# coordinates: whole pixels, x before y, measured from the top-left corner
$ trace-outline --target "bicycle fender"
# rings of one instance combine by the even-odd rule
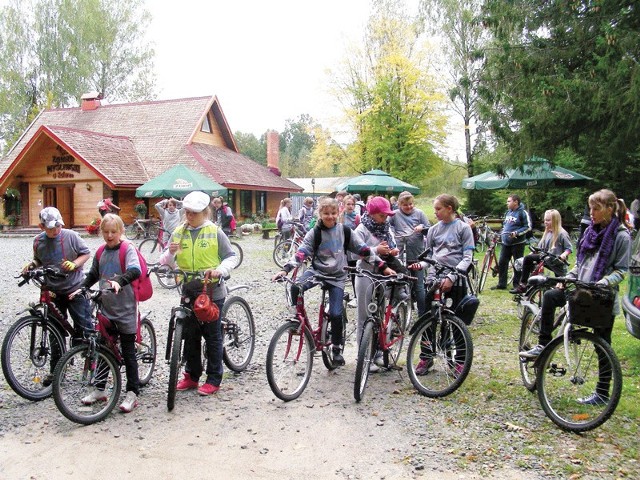
[[[420,327],[421,329],[423,325],[432,320],[432,316],[428,313],[419,318],[412,326],[409,332],[409,335],[413,335]]]
[[[151,313],[151,311],[147,311],[143,313],[141,313],[140,317],[140,321],[147,319],[148,317]]]
[[[251,286],[244,284],[240,284],[242,285],[228,286],[227,285],[227,289],[228,293],[230,293],[240,289],[247,289],[247,291],[250,287]]]

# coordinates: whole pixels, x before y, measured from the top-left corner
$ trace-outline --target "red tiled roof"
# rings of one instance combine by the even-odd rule
[[[257,163],[247,157],[216,146],[194,143],[189,148],[202,163],[217,182],[230,187],[242,185],[255,189],[287,192],[292,191],[302,191],[300,187],[287,179],[273,174],[268,168]]]
[[[137,184],[132,179],[142,179],[146,182],[149,178],[132,142],[128,137],[107,135],[64,127],[53,126],[47,129],[75,154],[91,164],[94,170],[113,185]]]
[[[218,182],[232,187],[284,191],[298,191],[298,186],[276,175],[247,157],[239,154],[232,135],[215,96],[109,105],[103,105],[94,110],[83,111],[80,107],[44,110],[34,121],[7,155],[0,160],[0,179],[4,180],[9,168],[43,125],[92,165],[97,172],[116,186],[139,185],[180,163],[207,175],[211,175]],[[227,148],[198,144],[189,144],[203,117],[212,107]]]

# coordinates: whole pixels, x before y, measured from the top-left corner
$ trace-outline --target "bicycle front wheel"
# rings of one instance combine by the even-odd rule
[[[296,253],[299,245],[291,240],[286,240],[281,242],[274,248],[273,255],[274,262],[281,268],[288,262],[292,255]]]
[[[177,276],[173,273],[171,268],[167,265],[159,265],[155,273],[159,284],[163,287],[169,289],[173,289],[178,287],[182,283],[182,279]]]
[[[535,315],[529,308],[525,308],[525,313],[522,320],[519,341],[519,352],[527,351],[531,349],[537,344],[540,327],[539,315]],[[531,392],[535,391],[536,387],[536,371],[535,362],[530,359],[519,358],[519,364],[520,372],[524,386]]]
[[[274,334],[270,342],[267,353],[266,368],[268,382],[273,393],[280,399],[284,401],[290,401],[299,397],[305,389],[310,379],[313,365],[314,341],[309,331],[304,326],[300,332],[300,323],[295,321],[289,321],[280,326]]]
[[[153,266],[158,264],[161,255],[163,251],[162,246],[158,240],[154,238],[148,238],[140,243],[138,248],[140,252],[149,266]]]
[[[88,345],[80,345],[67,352],[60,360],[55,368],[53,384],[53,396],[57,407],[64,416],[73,422],[85,425],[89,425],[100,421],[107,417],[116,405],[121,393],[121,378],[120,367],[112,353],[98,346],[92,353]]]
[[[622,374],[620,364],[610,345],[598,335],[582,330],[569,333],[568,349],[565,353],[564,336],[558,336],[547,345],[540,357],[537,381],[538,398],[546,415],[557,425],[564,430],[575,432],[582,432],[592,430],[607,421],[614,412],[620,399],[622,384]]]
[[[175,405],[175,399],[178,381],[180,380],[180,374],[183,368],[184,364],[182,357],[183,347],[183,321],[181,320],[175,322],[175,327],[174,327],[172,348],[169,365],[169,381],[167,401],[167,405],[168,411],[172,411]]]
[[[3,341],[1,354],[2,370],[9,386],[20,396],[31,401],[40,401],[50,396],[52,392],[51,381],[56,361],[66,352],[66,345],[64,337],[58,330],[50,324],[46,325],[42,318],[35,316],[26,316],[19,319],[9,328]]]
[[[356,366],[354,386],[354,397],[356,402],[360,402],[364,396],[365,391],[369,374],[369,368],[375,356],[376,344],[374,340],[374,334],[373,321],[369,320],[365,324],[359,346]]]
[[[407,302],[401,301],[393,308],[385,333],[385,343],[389,346],[383,355],[384,364],[387,368],[396,366],[400,357],[405,333],[407,328],[409,312],[409,308]]]
[[[237,242],[233,241],[232,240],[231,245],[231,246],[236,255],[237,261],[237,263],[234,269],[238,268],[242,263],[243,259],[243,251],[241,247]]]
[[[138,365],[139,377],[139,382],[141,386],[147,385],[151,378],[155,367],[157,347],[156,340],[156,333],[153,325],[149,319],[145,318],[141,320],[140,329],[140,339],[136,343],[136,357]]]
[[[222,309],[221,316],[223,320],[223,359],[226,366],[231,370],[235,372],[241,372],[245,370],[251,361],[255,346],[255,326],[252,312],[246,300],[240,297],[233,296],[226,299]]]
[[[491,266],[490,264],[491,260],[491,252],[487,251],[484,256],[479,276],[477,288],[477,292],[480,293],[484,289],[488,275],[489,270]]]
[[[423,395],[433,398],[443,397],[452,393],[460,387],[466,378],[471,368],[473,356],[473,346],[471,336],[465,324],[458,318],[449,314],[443,314],[440,320],[430,316],[417,327],[410,340],[407,355],[407,367],[409,378],[416,389]]]

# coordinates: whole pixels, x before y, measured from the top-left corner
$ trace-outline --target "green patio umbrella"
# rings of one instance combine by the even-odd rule
[[[542,188],[552,186],[561,187],[585,186],[592,178],[559,166],[552,166],[548,160],[533,155],[523,166],[513,169],[507,169],[503,177],[494,172],[487,172],[462,180],[462,187],[471,190],[519,189]]]
[[[336,185],[337,191],[344,190],[350,193],[358,193],[397,194],[404,191],[408,191],[413,194],[419,194],[421,189],[396,178],[381,170],[375,170],[375,169]]]
[[[218,196],[226,194],[227,189],[210,178],[183,165],[179,164],[171,168],[160,175],[150,180],[136,189],[136,197],[141,198],[146,198],[171,197],[181,199],[187,194],[193,191],[201,191],[211,196]]]

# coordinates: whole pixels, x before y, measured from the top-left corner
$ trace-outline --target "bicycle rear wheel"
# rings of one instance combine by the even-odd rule
[[[67,352],[60,360],[55,368],[53,384],[53,396],[57,407],[64,416],[73,422],[85,425],[89,425],[100,421],[107,417],[116,405],[121,393],[121,378],[120,367],[112,353],[98,346],[92,354],[89,345],[80,345]],[[97,389],[102,393],[102,397],[96,401],[88,402],[85,398]]]
[[[127,239],[131,240],[135,240],[139,238],[143,233],[143,232],[140,228],[136,222],[135,222],[125,227],[125,235]]]
[[[466,378],[471,368],[473,356],[473,346],[471,336],[465,324],[458,318],[449,314],[443,314],[440,320],[431,317],[427,319],[416,328],[410,340],[407,355],[407,366],[408,374],[414,387],[423,395],[433,398],[443,397],[452,393],[460,387]]]
[[[280,399],[284,401],[290,401],[299,397],[305,389],[310,379],[313,365],[314,341],[309,331],[303,327],[301,333],[299,321],[289,321],[280,326],[274,334],[270,342],[267,353],[266,368],[268,382],[273,393]]]
[[[168,411],[172,411],[175,405],[175,399],[178,381],[180,380],[180,374],[183,370],[184,364],[182,357],[183,347],[183,320],[175,321],[175,325],[173,335],[173,339],[172,348],[169,365],[169,381],[167,401],[167,405]]]
[[[138,248],[140,252],[149,266],[153,266],[158,264],[161,255],[163,251],[162,246],[158,240],[154,238],[148,238],[140,243]]]
[[[582,432],[592,430],[607,421],[614,412],[619,402],[622,386],[622,374],[620,364],[610,345],[598,335],[582,330],[569,333],[568,350],[568,358],[565,354],[564,336],[558,336],[546,346],[540,357],[537,380],[538,397],[545,413],[554,423],[564,430],[575,432]],[[592,398],[591,402],[583,401]]]
[[[281,268],[288,262],[292,255],[296,254],[299,245],[291,240],[286,240],[281,242],[274,248],[273,255],[274,262]]]
[[[51,381],[55,365],[53,356],[59,357],[66,352],[66,345],[64,337],[56,328],[48,324],[46,329],[42,318],[35,316],[26,316],[17,320],[8,330],[3,341],[1,355],[2,369],[6,380],[10,387],[20,396],[31,401],[40,401],[50,396],[52,392]]]
[[[243,259],[243,251],[241,247],[237,242],[233,241],[232,240],[231,245],[231,246],[235,253],[236,253],[237,263],[234,269],[238,268],[242,263]]]
[[[359,344],[355,375],[354,388],[354,397],[356,402],[360,402],[364,396],[365,391],[370,370],[368,370],[374,358],[376,349],[373,320],[368,320],[364,326],[362,337]]]
[[[147,385],[151,378],[155,367],[157,347],[155,328],[149,319],[143,318],[140,325],[140,341],[136,343],[136,357],[138,365],[139,377],[139,382],[141,386]]]
[[[529,308],[525,308],[525,313],[523,316],[520,332],[519,343],[519,352],[527,351],[531,349],[537,344],[540,326],[539,316],[534,314]],[[536,387],[536,371],[535,362],[530,359],[519,358],[519,364],[520,372],[524,386],[531,392],[535,391]]]
[[[250,362],[255,348],[255,326],[252,312],[248,304],[243,298],[237,296],[233,296],[226,299],[222,309],[221,316],[223,320],[223,358],[225,365],[231,370],[235,372],[240,372],[245,370]]]

